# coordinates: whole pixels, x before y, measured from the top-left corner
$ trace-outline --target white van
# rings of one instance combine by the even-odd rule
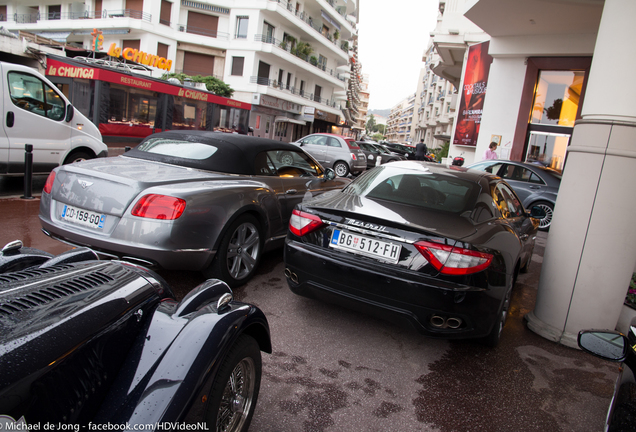
[[[33,173],[47,173],[59,165],[97,157],[107,157],[108,150],[97,127],[81,113],[75,109],[58,88],[38,72],[29,67],[0,61],[0,84],[2,91],[2,102],[1,109],[2,129],[0,133],[0,176],[9,175],[23,175],[25,168],[25,144],[33,144]]]

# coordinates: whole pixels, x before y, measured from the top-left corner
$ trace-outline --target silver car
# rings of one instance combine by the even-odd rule
[[[315,133],[307,136],[293,143],[302,147],[306,152],[310,154],[326,167],[332,168],[338,176],[344,177],[350,174],[356,175],[366,170],[367,164],[365,153],[359,147],[353,138],[327,133]]]
[[[546,217],[541,220],[539,229],[543,231],[549,230],[553,216],[554,209],[562,176],[560,172],[542,165],[504,160],[486,160],[469,165],[466,168],[489,172],[503,178],[510,185],[521,200],[523,206],[527,209],[537,206],[541,207],[546,213]]]
[[[245,283],[254,273],[263,251],[283,244],[293,207],[304,199],[327,191],[344,187],[351,180],[338,178],[330,168],[326,170],[308,154],[293,144],[242,135],[201,131],[170,131],[149,136],[137,147],[118,157],[92,160],[55,168],[46,182],[40,204],[40,218],[43,229],[47,235],[73,245],[88,246],[105,256],[122,258],[149,266],[157,265],[167,269],[200,270],[207,277],[217,277],[233,287]],[[284,152],[288,156],[283,163],[279,158]]]

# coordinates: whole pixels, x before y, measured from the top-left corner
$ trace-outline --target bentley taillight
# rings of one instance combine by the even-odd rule
[[[171,220],[178,219],[182,214],[186,206],[185,200],[178,198],[164,195],[154,194],[149,194],[142,197],[133,208],[132,215],[140,217],[164,220]]]
[[[477,251],[431,242],[419,241],[414,244],[419,251],[440,273],[450,275],[464,275],[476,273],[485,269],[489,266],[493,259],[493,255]]]
[[[289,226],[290,231],[294,234],[301,237],[318,229],[324,225],[322,221],[318,216],[314,215],[294,209],[291,216]]]
[[[55,171],[52,171],[49,175],[44,186],[43,191],[48,194],[50,194],[51,193],[54,182],[56,175]]]

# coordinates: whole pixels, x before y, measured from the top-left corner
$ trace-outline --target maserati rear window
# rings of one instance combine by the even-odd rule
[[[195,160],[203,160],[208,158],[214,154],[218,149],[214,146],[207,144],[182,140],[169,139],[163,138],[151,138],[135,148],[143,152],[157,154],[172,157]]]
[[[414,171],[392,168],[389,164],[357,179],[346,188],[345,192],[376,199],[395,202],[429,209],[458,214],[468,210],[472,211],[481,188],[477,183],[452,176],[427,172]]]

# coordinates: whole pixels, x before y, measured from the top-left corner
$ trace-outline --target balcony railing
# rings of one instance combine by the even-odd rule
[[[309,100],[315,101],[320,103],[334,108],[338,108],[337,103],[328,99],[322,98],[307,91],[298,89],[292,86],[287,86],[283,83],[277,80],[273,80],[268,78],[254,76],[250,76],[250,83],[271,87],[279,90],[291,93],[291,94],[299,96]]]
[[[347,41],[341,41],[339,45],[338,44],[338,40],[335,40],[333,35],[330,33],[325,34],[322,30],[322,27],[319,23],[319,21],[314,21],[313,18],[303,11],[297,11],[292,3],[285,0],[269,0],[279,4],[289,12],[304,22],[325,38],[331,42],[340,47],[341,50],[348,54],[348,50],[349,46]]]
[[[146,12],[130,9],[124,9],[122,10],[109,10],[95,11],[73,12],[57,13],[59,12],[45,13],[13,14],[13,19],[17,24],[34,23],[45,20],[66,20],[89,19],[118,18],[128,18],[139,19],[150,23],[152,15]]]
[[[178,31],[183,32],[215,38],[227,40],[229,39],[229,33],[221,32],[214,31],[207,28],[198,27],[184,24],[177,24],[176,27]]]
[[[267,35],[261,35],[257,34],[255,37],[255,41],[274,45],[274,46],[287,52],[312,65],[341,81],[345,82],[345,76],[332,69],[326,68],[326,65],[319,63],[318,59],[314,56],[294,53],[291,46],[291,43],[274,38]]]

